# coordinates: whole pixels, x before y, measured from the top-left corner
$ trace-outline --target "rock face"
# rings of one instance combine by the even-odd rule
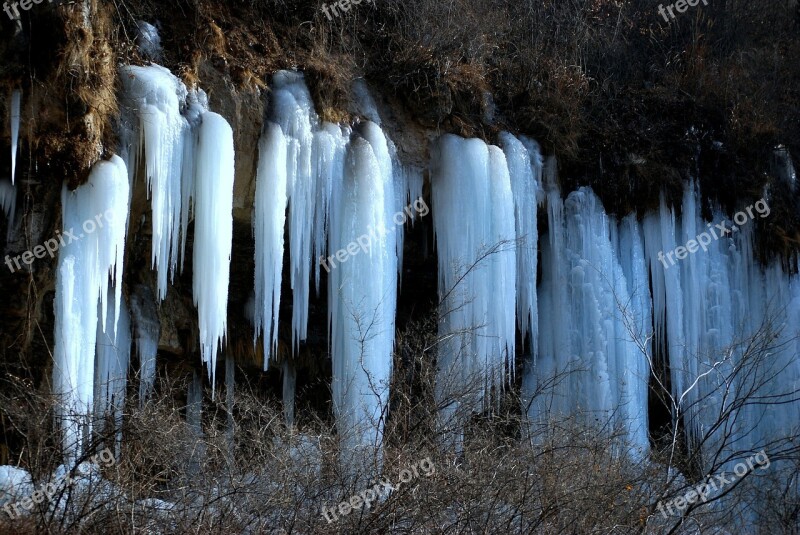
[[[233,241],[228,309],[229,329],[226,345],[239,363],[250,363],[253,371],[261,367],[261,348],[252,346],[253,333],[245,311],[253,290],[254,254],[252,224],[259,139],[268,110],[271,89],[259,79],[279,69],[301,64],[315,84],[310,90],[316,100],[331,94],[346,95],[337,102],[314,102],[326,117],[357,121],[380,118],[382,128],[397,147],[400,159],[407,164],[427,168],[432,140],[445,132],[491,137],[510,112],[507,96],[465,87],[455,90],[442,83],[402,96],[388,81],[367,100],[362,89],[341,90],[356,69],[337,71],[342,58],[323,51],[288,51],[274,35],[285,29],[237,28],[228,34],[213,22],[198,31],[202,45],[175,34],[197,23],[177,20],[166,23],[164,59],[189,84],[207,92],[211,111],[221,114],[234,129],[235,169],[233,192]],[[52,31],[52,37],[28,43],[23,36],[0,39],[0,56],[31,57],[29,66],[12,64],[0,76],[0,177],[11,173],[9,113],[8,98],[12,89],[23,88],[22,124],[17,171],[17,216],[11,223],[0,214],[2,253],[12,259],[50,238],[61,228],[60,192],[63,183],[72,188],[85,181],[90,165],[116,152],[117,63],[141,63],[138,51],[111,47],[113,32],[120,30],[108,10],[94,0],[85,0],[55,9],[42,5],[30,16],[38,32]],[[44,257],[16,271],[0,265],[0,287],[8,298],[0,300],[0,359],[21,372],[29,367],[37,379],[48,376],[53,344],[53,298],[55,258]],[[161,326],[157,349],[167,362],[197,367],[197,318],[191,295],[193,275],[189,261],[155,309]],[[425,221],[407,233],[403,290],[398,307],[398,323],[419,303],[429,306],[436,293],[432,232]],[[137,181],[132,192],[123,292],[129,300],[137,285],[153,289],[156,279],[150,263],[151,238],[150,207],[142,179]],[[325,304],[311,292],[308,344],[301,348],[299,360],[315,374],[326,370],[327,324]],[[668,178],[671,185],[681,183],[674,153],[669,153],[671,168],[651,181],[627,178],[607,185],[603,202],[612,196],[625,206],[638,203],[625,181],[645,183],[653,199]],[[282,359],[291,355],[291,334],[282,330],[291,317],[291,288],[284,276],[279,353]],[[653,169],[651,154],[625,147],[617,159],[624,168],[645,174]],[[787,151],[776,151],[773,164],[788,190],[794,190],[796,178]],[[191,259],[193,250],[191,223],[185,256]],[[214,18],[216,8],[208,7],[199,20]],[[775,232],[785,242],[797,241],[797,236]],[[473,117],[465,119],[464,110],[473,110]],[[35,85],[27,69],[37,72]]]

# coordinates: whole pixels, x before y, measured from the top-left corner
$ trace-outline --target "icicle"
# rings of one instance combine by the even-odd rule
[[[147,189],[152,198],[152,244],[151,265],[158,270],[158,296],[160,300],[166,296],[167,284],[174,276],[179,251],[178,240],[181,233],[185,237],[186,229],[181,223],[188,221],[188,207],[182,206],[192,191],[190,180],[191,172],[184,172],[183,167],[191,161],[192,151],[184,148],[186,143],[191,143],[193,126],[203,105],[202,100],[193,95],[187,110],[188,119],[181,115],[181,107],[187,100],[189,94],[182,82],[165,68],[154,64],[148,66],[122,66],[121,77],[123,84],[123,125],[121,154],[129,159],[128,164],[132,178],[137,172],[139,155],[144,154]]]
[[[508,133],[502,132],[500,138],[508,163],[514,199],[516,237],[518,241],[517,248],[517,319],[523,340],[530,331],[532,352],[535,356],[538,343],[538,311],[536,287],[538,254],[537,199],[537,192],[541,178],[542,161],[539,152],[530,153],[520,141]]]
[[[12,93],[10,106],[11,136],[11,184],[15,184],[15,174],[17,153],[19,133],[21,117],[21,90],[14,90]]]
[[[437,402],[444,407],[440,415],[442,425],[461,427],[452,420],[462,402],[470,410],[479,410],[486,391],[503,388],[504,366],[514,367],[514,338],[516,265],[514,221],[507,218],[514,210],[509,173],[504,155],[497,147],[489,147],[480,139],[464,139],[447,134],[438,140],[432,152],[433,220],[439,253],[439,288],[443,311],[439,334],[447,340],[440,350],[437,386]],[[452,436],[457,449],[461,438]]]
[[[281,291],[281,284],[284,250],[284,236],[287,202],[287,144],[279,125],[269,123],[259,143],[259,158],[257,174],[253,226],[255,237],[255,279],[254,344],[259,335],[264,335],[264,370],[266,371],[270,359],[277,351],[278,325]]]
[[[423,186],[424,184],[423,169],[415,166],[404,166],[407,189],[407,197],[409,204],[423,197]],[[411,215],[412,224],[417,219],[418,215],[415,210]]]
[[[344,249],[361,235],[370,233],[373,239],[368,250],[359,252],[338,265],[329,274],[329,313],[333,370],[332,388],[335,413],[343,450],[354,454],[350,470],[355,471],[364,465],[363,453],[376,460],[379,470],[381,457],[380,452],[392,365],[397,278],[396,251],[394,242],[386,231],[391,223],[386,216],[393,204],[391,165],[382,132],[375,124],[366,123],[363,137],[355,134],[347,152],[343,184],[333,184],[334,197],[331,202],[329,251]]]
[[[202,114],[197,149],[194,207],[195,220],[193,294],[194,303],[198,308],[201,351],[202,361],[208,365],[208,371],[214,391],[217,352],[226,335],[227,323],[227,308],[233,221],[232,215],[234,171],[234,149],[232,128],[223,117],[212,112]]]
[[[116,335],[110,318],[106,321],[105,327],[98,321],[96,340],[95,381],[94,402],[98,435],[102,436],[105,431],[105,425],[108,417],[113,415],[113,428],[115,436],[115,454],[118,458],[120,453],[122,434],[121,430],[126,391],[127,377],[131,346],[130,320],[127,307],[123,301],[120,307]]]
[[[272,106],[274,121],[280,126],[287,141],[287,190],[291,205],[289,225],[290,243],[290,279],[293,296],[292,312],[293,350],[297,349],[299,342],[306,339],[307,333],[309,291],[312,247],[311,239],[317,189],[315,178],[312,174],[312,158],[313,130],[318,122],[313,106],[312,100],[301,73],[285,71],[280,71],[273,76]]]
[[[154,297],[149,287],[142,285],[137,285],[131,295],[131,306],[133,330],[135,337],[139,367],[139,402],[142,407],[153,391],[156,377],[156,363],[161,327]]]
[[[91,424],[88,420],[92,407],[96,333],[98,324],[98,305],[103,328],[107,323],[107,294],[110,274],[115,286],[115,315],[112,324],[116,333],[121,297],[121,280],[125,235],[125,223],[128,210],[128,188],[127,171],[122,160],[116,156],[107,162],[100,162],[94,166],[85,185],[72,192],[68,192],[65,185],[62,194],[63,222],[65,231],[77,234],[78,239],[67,243],[59,250],[54,307],[55,313],[55,339],[53,379],[55,394],[62,397],[62,403],[57,412],[58,423],[62,428],[64,454],[72,459],[82,451],[83,441],[91,430]]]

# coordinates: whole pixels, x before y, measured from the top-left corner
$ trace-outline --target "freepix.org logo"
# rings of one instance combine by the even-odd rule
[[[421,475],[428,477],[435,474],[435,467],[430,458],[428,457],[402,470],[399,475],[399,483],[391,484],[388,479],[384,478],[372,487],[364,490],[358,494],[352,496],[347,500],[340,503],[336,506],[330,508],[323,506],[321,515],[330,523],[336,521],[339,517],[348,515],[354,511],[363,508],[370,509],[373,502],[387,494],[400,488],[401,484],[406,484]]]
[[[115,216],[113,210],[109,209],[103,213],[95,215],[94,219],[90,219],[83,222],[81,226],[84,232],[80,233],[76,232],[73,227],[60,233],[56,230],[56,237],[46,240],[43,245],[37,245],[33,249],[12,257],[6,254],[5,263],[13,274],[15,270],[21,270],[20,259],[24,265],[31,265],[35,259],[42,259],[48,254],[52,259],[59,248],[80,240],[93,233],[99,228],[104,228],[103,218],[108,223],[113,225]]]
[[[686,508],[700,500],[705,504],[709,496],[715,494],[727,485],[732,483],[758,468],[765,470],[769,468],[771,463],[764,449],[736,465],[733,470],[733,476],[724,471],[717,475],[708,476],[707,480],[693,488],[683,495],[666,502],[659,502],[657,506],[664,519],[668,516],[667,511],[672,515],[681,515]],[[677,514],[673,508],[677,509]]]
[[[15,519],[31,511],[35,505],[50,501],[68,488],[73,485],[74,481],[72,472],[68,472],[64,477],[54,479],[46,484],[41,486],[31,495],[17,502],[6,504],[2,508],[10,518]],[[109,448],[105,449],[89,458],[89,462],[99,466],[101,463],[106,466],[112,466],[116,463],[113,453]]]
[[[369,227],[367,233],[363,234],[335,253],[326,259],[323,255],[319,257],[319,262],[328,273],[337,267],[336,263],[334,259],[341,263],[347,262],[350,257],[354,256],[360,252],[368,252],[374,243],[379,242],[388,232],[384,225],[377,228]],[[410,205],[406,206],[403,211],[395,213],[392,219],[393,223],[397,226],[401,226],[405,224],[408,219],[415,219],[413,210],[421,217],[425,216],[431,211],[421,196]],[[390,232],[395,232],[396,227],[392,227]]]
[[[20,20],[20,13],[19,8],[27,12],[34,4],[38,5],[44,2],[44,0],[23,0],[11,2],[6,0],[3,5],[3,9],[11,20]],[[61,4],[63,0],[47,0],[48,5],[49,4],[55,3],[56,5]]]

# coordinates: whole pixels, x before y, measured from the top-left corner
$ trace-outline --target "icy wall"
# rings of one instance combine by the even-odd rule
[[[456,448],[463,439],[463,427],[471,414],[492,409],[522,368],[523,411],[533,424],[568,416],[616,434],[626,452],[643,457],[650,447],[648,389],[661,380],[674,427],[681,423],[688,441],[705,452],[744,450],[798,430],[800,404],[784,394],[800,387],[797,334],[800,330],[800,282],[776,264],[761,268],[753,256],[753,220],[770,215],[761,211],[729,233],[713,233],[717,226],[702,220],[698,186],[688,184],[680,207],[662,206],[652,213],[610,216],[589,187],[561,195],[554,157],[544,160],[535,141],[503,132],[497,146],[445,133],[432,143],[429,173],[438,264],[439,330],[436,395],[440,423]],[[160,331],[156,307],[183,266],[189,225],[193,219],[193,297],[198,310],[199,351],[214,384],[217,358],[227,335],[234,168],[233,131],[225,119],[210,111],[205,93],[187,90],[167,69],[154,65],[122,68],[123,87],[120,156],[97,165],[87,185],[64,195],[64,229],[78,228],[97,213],[112,209],[117,222],[60,249],[58,267],[54,385],[65,401],[61,415],[65,452],[74,454],[87,431],[94,397],[95,411],[118,419],[132,339],[139,355],[142,399],[152,390]],[[277,346],[282,280],[292,289],[291,353],[308,337],[310,291],[326,279],[334,415],[345,451],[373,453],[378,466],[392,374],[397,299],[402,280],[404,226],[416,217],[405,207],[422,196],[424,170],[404,164],[383,128],[379,112],[364,83],[355,92],[367,118],[345,126],[320,121],[301,73],[281,71],[274,76],[258,147],[252,223],[255,267],[252,313],[256,342],[264,345],[264,368],[275,362],[284,368],[284,401],[289,422],[294,418],[295,370]],[[157,273],[157,299],[138,287],[131,292],[130,319],[120,297],[122,257],[131,192],[142,176],[151,203],[152,241],[151,264]],[[677,263],[664,259],[705,232],[714,237]],[[109,273],[114,284],[115,313],[107,314]],[[731,403],[741,392],[770,403]],[[767,341],[760,353],[745,342],[761,336]],[[731,416],[732,428],[714,427],[721,414]],[[726,218],[718,208],[709,207],[717,222]]]

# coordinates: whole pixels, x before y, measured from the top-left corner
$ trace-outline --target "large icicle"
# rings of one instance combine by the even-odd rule
[[[333,184],[341,185],[344,168],[344,161],[347,145],[351,131],[349,127],[341,127],[331,123],[324,123],[320,131],[315,133],[313,150],[313,172],[317,182],[317,195],[315,204],[314,227],[314,249],[313,256],[315,267],[315,287],[318,296],[320,288],[320,273],[324,263],[327,246],[329,223],[330,202],[333,195]]]
[[[227,323],[227,308],[233,223],[234,146],[232,129],[223,117],[213,112],[207,112],[202,115],[197,148],[194,207],[195,221],[193,288],[194,303],[198,308],[201,351],[202,361],[208,365],[208,372],[214,386],[217,353],[226,335]]]
[[[553,417],[575,416],[588,425],[610,429],[622,427],[627,442],[639,456],[648,449],[647,390],[649,375],[648,344],[651,315],[648,281],[641,234],[635,216],[627,217],[619,230],[605,213],[599,199],[588,187],[570,194],[565,202],[561,200],[554,176],[549,176],[547,194],[549,222],[548,236],[542,243],[542,280],[539,290],[539,357],[524,370],[523,395],[526,411],[533,424],[541,424]]]
[[[192,140],[190,119],[196,121],[203,99],[195,96],[190,102],[187,113],[188,118],[181,115],[181,108],[186,102],[189,94],[181,81],[165,68],[154,64],[147,66],[123,66],[120,71],[124,89],[122,98],[125,127],[121,136],[123,140],[121,154],[126,157],[131,177],[137,172],[139,158],[143,155],[148,193],[152,198],[152,244],[151,263],[158,271],[158,298],[163,299],[166,295],[168,279],[173,279],[179,252],[178,240],[181,233],[185,236],[186,228],[181,226],[188,221],[188,209],[183,206],[191,192],[191,185],[185,182],[191,179],[191,173],[183,173],[184,161],[191,162],[191,151],[184,151],[184,145]]]
[[[439,418],[443,426],[451,428],[454,446],[459,447],[459,422],[464,416],[455,417],[459,408],[466,401],[466,410],[478,410],[486,392],[502,388],[506,365],[513,370],[515,345],[514,337],[516,266],[514,220],[508,217],[514,210],[510,179],[505,157],[498,147],[490,147],[478,139],[463,139],[453,135],[443,135],[432,149],[431,175],[432,179],[434,227],[438,246],[439,270],[439,293],[443,303],[439,334],[446,340],[439,351],[439,365],[437,384],[437,404],[443,407]]]
[[[394,206],[391,164],[382,131],[375,124],[367,122],[363,127],[363,137],[355,134],[348,150],[342,184],[333,184],[334,197],[331,201],[330,238],[329,251],[353,249],[358,237],[373,231],[373,240],[368,250],[356,252],[330,272],[329,289],[329,309],[333,371],[333,393],[334,409],[344,452],[354,456],[344,462],[353,473],[367,461],[370,470],[373,457],[380,468],[380,449],[387,406],[392,364],[397,281],[396,250],[392,234],[386,231],[392,223],[387,218],[388,208]]]
[[[535,152],[529,152],[520,140],[504,131],[500,136],[508,164],[514,198],[516,237],[518,241],[517,248],[517,319],[523,339],[530,333],[532,352],[536,354],[538,339],[538,311],[536,287],[538,255],[538,231],[537,222],[538,190],[540,186],[543,161],[537,145],[531,145]]]
[[[11,184],[15,184],[15,174],[17,153],[19,133],[21,117],[21,99],[22,95],[20,90],[14,90],[11,95],[10,112],[11,146]]]
[[[113,325],[116,333],[120,307],[122,265],[126,231],[125,224],[128,211],[128,178],[124,162],[117,156],[94,166],[85,185],[72,192],[68,192],[65,185],[62,194],[63,222],[65,231],[77,235],[78,239],[65,243],[59,251],[56,281],[53,390],[61,399],[56,415],[63,434],[62,439],[64,453],[69,459],[79,455],[91,429],[92,399],[94,391],[94,371],[95,349],[98,320],[98,302],[101,325],[106,326],[107,298],[110,274],[115,284],[115,309]]]
[[[264,335],[264,369],[267,369],[270,358],[275,354],[277,347],[278,327],[284,247],[284,236],[287,202],[287,143],[279,125],[268,123],[259,143],[259,157],[257,173],[253,226],[255,237],[255,281],[254,336]]]
[[[307,336],[308,309],[312,246],[312,230],[317,192],[317,184],[312,172],[312,157],[313,131],[318,122],[311,97],[300,72],[280,71],[274,75],[273,82],[272,109],[274,120],[281,128],[287,143],[287,190],[291,205],[289,224],[290,246],[290,280],[293,293],[292,319],[293,349]]]

